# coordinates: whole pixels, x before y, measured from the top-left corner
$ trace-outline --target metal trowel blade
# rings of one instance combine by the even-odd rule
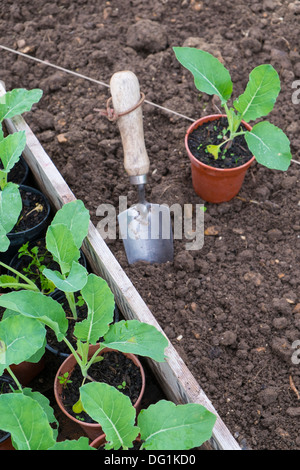
[[[169,208],[165,205],[153,204],[138,204],[131,207],[125,211],[119,214],[118,218],[120,235],[123,241],[128,263],[132,264],[138,261],[145,261],[151,263],[164,263],[168,261],[173,261],[173,241],[172,228]]]

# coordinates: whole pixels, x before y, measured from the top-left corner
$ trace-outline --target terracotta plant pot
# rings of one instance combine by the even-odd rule
[[[256,158],[254,156],[246,163],[238,167],[225,169],[214,168],[203,163],[196,159],[189,149],[188,142],[189,135],[197,128],[203,124],[210,121],[214,121],[227,116],[219,114],[217,115],[210,115],[202,118],[194,122],[188,129],[185,138],[185,146],[191,163],[192,181],[195,192],[206,202],[219,203],[228,201],[237,195],[240,190],[244,180],[247,170]],[[247,122],[242,121],[242,123],[248,130],[252,129]]]
[[[90,446],[96,449],[98,449],[106,444],[106,435],[104,434],[99,435],[97,438],[90,443]],[[133,447],[135,445],[139,446],[141,445],[141,441],[140,436],[137,436],[137,437],[133,443]]]
[[[106,443],[106,435],[104,434],[102,434],[100,435],[90,443],[90,446],[96,449],[98,449],[100,447],[105,445]]]
[[[62,396],[63,386],[59,382],[58,377],[61,376],[67,372],[71,375],[71,374],[77,363],[72,353],[61,365],[56,375],[54,382],[54,393],[56,401],[62,412],[72,421],[77,424],[83,429],[86,434],[92,441],[103,433],[102,429],[100,425],[96,423],[88,423],[77,419],[67,412],[62,402],[61,394]],[[142,381],[142,385],[140,393],[138,398],[135,403],[133,403],[134,408],[139,412],[142,398],[144,393],[145,387],[145,375],[144,370],[142,365],[136,356],[132,354],[126,353],[122,353],[132,360],[139,369],[141,374]],[[89,349],[89,358],[99,349],[99,345],[92,345]],[[108,348],[104,348],[98,353],[101,355],[112,350]]]
[[[4,437],[0,439],[0,451],[3,450],[15,450],[15,449],[12,444],[11,437],[10,433],[7,433]]]
[[[45,356],[43,356],[40,360],[40,361],[36,363],[32,363],[25,361],[17,365],[11,365],[11,369],[23,387],[25,387],[30,384],[30,382],[40,374],[43,370],[45,366]]]

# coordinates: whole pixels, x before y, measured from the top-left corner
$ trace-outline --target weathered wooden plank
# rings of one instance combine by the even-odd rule
[[[201,404],[217,415],[217,419],[210,442],[213,449],[220,450],[240,450],[240,447],[218,414],[216,410],[170,341],[166,351],[166,362],[160,363],[150,360],[148,362],[167,398],[178,404],[185,403],[197,403]],[[126,319],[136,319],[154,326],[164,334],[159,324],[102,238],[94,225],[90,222],[89,233],[83,245],[83,250],[91,266],[92,270],[106,280],[115,296],[116,302]],[[54,210],[58,210],[62,205],[75,199],[74,195],[30,128],[22,117],[18,116],[5,122],[7,128],[10,133],[21,130],[25,130],[27,144],[23,155],[33,173],[40,188],[50,200]],[[0,83],[0,95],[5,92],[4,87]]]

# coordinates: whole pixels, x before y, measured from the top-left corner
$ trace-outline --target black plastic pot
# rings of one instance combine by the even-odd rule
[[[28,165],[22,156],[21,156],[19,161],[13,168],[10,172],[8,178],[8,180],[20,185],[26,185],[28,180],[29,174],[29,167]]]
[[[49,222],[51,208],[50,204],[48,200],[44,194],[38,190],[29,186],[24,185],[20,185],[19,187],[22,195],[29,194],[27,193],[37,195],[41,198],[46,209],[46,212],[43,220],[36,225],[29,228],[23,231],[18,232],[12,231],[7,235],[10,241],[10,245],[8,249],[5,253],[0,253],[0,260],[8,265],[12,258],[21,246],[28,241],[32,241],[42,237]]]

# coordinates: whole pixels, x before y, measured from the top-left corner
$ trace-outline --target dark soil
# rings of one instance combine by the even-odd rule
[[[128,265],[121,240],[106,240],[109,246],[230,430],[243,447],[252,449],[287,450],[300,449],[299,420],[300,365],[292,363],[293,343],[300,339],[300,206],[299,165],[293,162],[286,174],[254,164],[247,174],[239,195],[230,202],[217,205],[206,203],[204,247],[197,251],[185,250],[185,240],[174,240],[175,261],[164,265]],[[82,0],[75,2],[56,0],[51,3],[7,0],[0,22],[0,43],[108,84],[114,72],[129,69],[136,74],[148,102],[160,105],[193,119],[217,112],[210,97],[196,90],[191,76],[175,59],[172,46],[199,46],[220,58],[231,73],[235,98],[244,91],[252,67],[270,62],[280,74],[281,92],[268,120],[283,129],[290,138],[293,159],[299,162],[299,83],[300,76],[299,31],[299,1],[265,0],[261,2],[224,2],[220,0],[170,0],[147,2],[141,0],[103,1]],[[41,87],[44,91],[43,99],[25,118],[77,197],[85,202],[96,226],[99,220],[95,212],[100,204],[109,203],[118,208],[119,196],[128,196],[128,206],[137,202],[137,191],[131,187],[123,167],[123,151],[118,127],[93,110],[105,107],[109,94],[107,87],[1,50],[0,79],[4,80],[8,90],[17,87]],[[145,102],[143,106],[145,139],[151,165],[146,195],[149,202],[182,205],[204,203],[193,192],[189,163],[184,146],[184,136],[191,121]]]
[[[45,203],[44,197],[40,194],[32,191],[25,186],[20,188],[20,192],[22,199],[22,210],[18,222],[15,226],[11,233],[18,233],[26,231],[38,226],[43,223],[49,214],[49,207]]]
[[[122,387],[120,391],[129,397],[134,405],[140,394],[142,386],[142,380],[140,370],[133,362],[130,358],[121,353],[116,351],[103,354],[103,360],[92,365],[89,369],[88,374],[95,381],[105,383],[117,388]],[[68,378],[72,381],[63,388],[63,393],[62,398],[63,404],[68,413],[78,419],[93,423],[91,417],[84,412],[76,413],[72,410],[73,405],[80,399],[79,389],[82,384],[82,375],[79,366],[76,365],[74,369]]]
[[[230,147],[227,148],[225,143],[220,149],[217,160],[207,149],[207,145],[218,145],[222,142],[223,138],[227,140],[229,135],[227,131],[228,123],[227,119],[223,118],[218,120],[200,125],[190,133],[188,140],[189,149],[195,158],[206,165],[216,168],[227,169],[234,168],[245,164],[253,157],[247,146],[244,136],[238,136],[232,141],[230,141]],[[246,130],[241,125],[237,132]]]

